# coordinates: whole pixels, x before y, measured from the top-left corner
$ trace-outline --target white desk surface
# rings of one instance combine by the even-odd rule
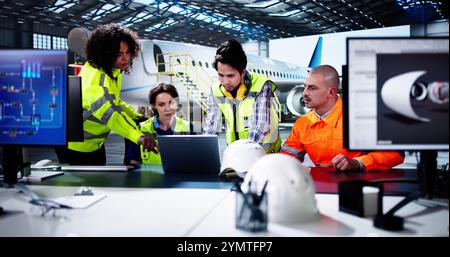
[[[39,207],[29,203],[29,199],[24,194],[18,193],[18,189],[8,189],[0,188],[0,205],[8,214],[0,216],[0,236],[107,236],[184,236],[224,199],[231,190],[217,189],[153,189],[131,188],[92,188],[94,194],[106,194],[107,197],[86,209],[56,210],[56,217],[52,217],[52,211],[41,217]],[[31,186],[29,187],[41,197],[54,198],[76,193],[80,188],[76,187],[44,186]]]
[[[133,188],[109,188],[101,187],[93,189],[94,194],[107,194],[106,198],[86,209],[56,210],[56,218],[49,213],[44,217],[40,217],[40,208],[29,203],[29,199],[15,189],[0,188],[0,205],[9,213],[0,217],[0,236],[142,236],[212,236],[216,237],[255,236],[288,236],[292,237],[311,236],[427,236],[449,236],[449,216],[448,207],[426,207],[417,202],[409,203],[395,214],[405,217],[405,230],[401,232],[391,232],[378,229],[372,225],[372,218],[362,218],[338,211],[338,196],[333,194],[315,194],[321,214],[320,220],[302,224],[279,224],[269,223],[268,232],[252,233],[235,229],[235,193],[225,189],[155,189]],[[78,191],[79,187],[43,186],[29,186],[41,197],[54,198],[72,194]],[[384,213],[404,197],[385,197],[384,202]]]
[[[316,198],[319,210],[321,214],[319,220],[313,222],[300,224],[281,224],[269,223],[267,232],[252,233],[241,230],[235,229],[235,193],[232,192],[187,236],[223,236],[227,237],[260,236],[316,237],[343,236],[373,237],[380,236],[449,236],[449,213],[448,208],[440,207],[426,207],[418,202],[411,202],[395,213],[397,215],[405,218],[404,230],[400,232],[392,232],[379,229],[373,226],[373,218],[363,218],[339,211],[338,199],[338,195],[334,194],[316,194]],[[384,197],[383,208],[385,213],[397,203],[403,199],[403,197],[394,197]]]

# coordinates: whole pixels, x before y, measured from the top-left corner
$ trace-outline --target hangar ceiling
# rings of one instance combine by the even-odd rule
[[[244,42],[255,40],[260,41],[291,37],[396,26],[400,25],[429,23],[436,20],[448,19],[448,1],[374,0],[210,0],[171,1],[151,0],[44,0],[40,1],[18,0],[0,0],[0,18],[14,18],[19,23],[26,20],[69,29],[80,26],[91,29],[98,25],[113,22],[122,24],[138,32],[141,38],[157,39],[192,43],[215,46],[232,37]]]

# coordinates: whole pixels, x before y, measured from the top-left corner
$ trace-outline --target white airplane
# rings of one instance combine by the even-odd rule
[[[130,74],[124,74],[122,83],[121,98],[125,101],[135,106],[148,106],[148,94],[151,88],[161,82],[170,82],[174,83],[180,94],[181,101],[184,93],[179,81],[188,81],[201,88],[204,96],[209,94],[211,83],[217,80],[217,74],[212,64],[214,60],[216,48],[192,44],[157,40],[143,40],[141,42],[141,56],[134,61],[132,70]],[[284,115],[290,113],[299,116],[309,111],[302,103],[303,91],[303,82],[310,69],[321,64],[322,39],[320,36],[309,63],[308,67],[302,67],[273,59],[247,54],[248,63],[247,68],[254,72],[267,75],[278,87],[277,95],[280,103],[284,104],[283,111]],[[69,49],[83,56],[82,50],[85,43],[80,41],[87,41],[89,31],[81,28],[75,28],[69,34],[68,39]],[[178,84],[174,79],[179,78]],[[202,80],[203,86],[199,85]]]

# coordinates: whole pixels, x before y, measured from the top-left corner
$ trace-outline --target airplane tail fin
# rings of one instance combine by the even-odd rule
[[[322,47],[322,37],[320,36],[315,47],[314,51],[309,63],[308,67],[313,68],[317,66],[321,65]]]

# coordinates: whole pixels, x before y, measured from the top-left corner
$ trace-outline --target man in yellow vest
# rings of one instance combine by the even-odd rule
[[[246,70],[247,62],[247,58],[240,43],[232,39],[221,44],[216,53],[214,67],[218,74],[219,81],[213,85],[207,104],[207,115],[205,121],[204,134],[213,134],[221,131],[222,122],[221,118],[223,113],[226,126],[226,136],[228,145],[237,140],[242,139],[249,139],[262,145],[266,153],[278,152],[281,146],[281,140],[278,129],[278,107],[275,92],[276,86],[268,77],[258,74]]]
[[[117,24],[110,24],[97,27],[93,32],[87,43],[86,50],[87,61],[81,71],[82,83],[83,120],[84,142],[69,142],[67,147],[57,148],[56,152],[60,163],[87,165],[106,165],[106,156],[104,143],[111,130],[135,143],[142,145],[147,149],[154,150],[155,142],[151,137],[145,137],[136,125],[135,121],[142,118],[131,106],[120,99],[122,72],[130,72],[133,61],[138,55],[140,50],[137,34],[128,29]]]

